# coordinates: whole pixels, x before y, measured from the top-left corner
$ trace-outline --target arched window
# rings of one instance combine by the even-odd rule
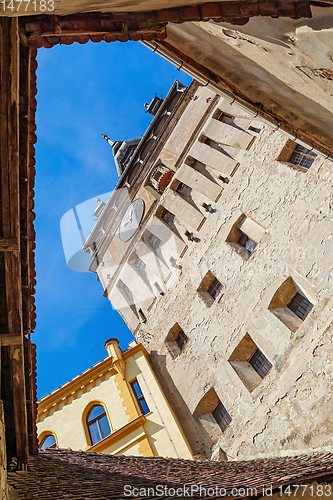
[[[104,408],[100,405],[95,405],[97,406],[93,406],[89,412],[86,420],[92,445],[93,445],[100,441],[106,437],[111,434],[111,432],[107,416]]]
[[[42,440],[40,444],[40,450],[44,450],[46,448],[57,448],[57,445],[55,436],[51,434],[47,434]]]

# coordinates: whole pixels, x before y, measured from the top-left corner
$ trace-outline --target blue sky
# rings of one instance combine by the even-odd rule
[[[105,133],[114,141],[141,137],[153,117],[145,113],[144,102],[150,102],[155,93],[165,96],[174,80],[178,79],[189,86],[191,79],[138,42],[94,43],[90,42],[85,45],[57,46],[51,49],[39,49],[37,58],[38,64],[37,76],[38,88],[37,101],[36,188],[35,225],[37,236],[36,260],[37,280],[36,294],[37,326],[32,338],[37,343],[38,383],[38,398],[42,397],[105,357],[104,341],[111,337],[118,337],[123,350],[133,338],[126,325],[107,299],[102,297],[103,290],[94,273],[76,273],[67,267],[60,234],[60,219],[71,208],[91,198],[112,190],[118,179],[110,147],[100,134]]]

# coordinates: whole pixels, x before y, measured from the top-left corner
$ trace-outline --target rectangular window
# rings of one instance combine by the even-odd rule
[[[213,115],[213,118],[223,123],[226,123],[232,125],[234,124],[234,119],[235,117],[218,109]]]
[[[249,259],[261,240],[265,232],[264,228],[249,216],[242,214],[234,223],[226,239],[227,243],[245,260]]]
[[[249,130],[250,130],[254,132],[259,134],[261,131],[261,129],[251,126],[250,125]]]
[[[153,234],[149,232],[148,232],[149,234],[145,241],[150,248],[154,251],[159,250],[162,242],[161,241],[160,239]]]
[[[273,366],[256,344],[248,333],[246,333],[242,340],[238,344],[231,355],[228,361],[244,384],[250,392],[260,385],[262,381],[271,370]]]
[[[249,360],[249,362],[254,369],[260,376],[262,379],[265,377],[272,367],[272,365],[260,350],[257,348],[252,356]]]
[[[188,189],[188,185],[187,187],[185,183],[180,182],[177,187],[176,189],[176,193],[177,192],[181,194],[184,194]]]
[[[160,218],[162,220],[167,224],[172,223],[174,220],[175,216],[170,211],[166,209],[161,205],[160,205],[156,211],[156,217]]]
[[[297,144],[289,160],[290,163],[307,168],[309,168],[312,164],[314,160],[317,155],[308,149],[298,144]]]
[[[176,339],[176,343],[179,349],[182,350],[183,350],[185,346],[189,339],[188,338],[186,334],[181,330],[178,335]]]
[[[222,431],[225,431],[228,426],[232,420],[232,419],[224,406],[220,401],[219,403],[213,411],[212,414]]]
[[[138,311],[140,319],[140,320],[142,323],[146,323],[147,321],[147,319],[143,311],[141,310],[143,309],[139,309]]]
[[[211,296],[214,300],[216,299],[221,292],[223,288],[223,285],[215,278],[208,288],[207,291]]]
[[[137,381],[138,380],[135,380],[130,384],[142,414],[144,415],[150,412],[150,411],[144,397],[140,387]]]
[[[167,348],[173,359],[177,357],[185,347],[189,339],[177,322],[170,330],[165,340]]]
[[[215,300],[222,297],[222,291],[224,287],[218,279],[214,275],[211,271],[208,271],[201,282],[197,290],[197,291],[205,303],[207,307],[211,307]]]
[[[290,310],[294,312],[301,320],[304,320],[312,309],[313,305],[309,302],[309,300],[304,297],[299,293],[297,292],[296,294],[287,306]]]
[[[146,264],[139,258],[141,257],[136,257],[134,261],[133,262],[133,266],[139,273],[140,274],[145,274]]]
[[[238,241],[239,244],[244,248],[251,254],[255,249],[257,245],[254,241],[249,238],[245,233],[242,233]]]
[[[120,292],[124,298],[129,307],[131,308],[135,315],[137,315],[137,311],[136,309],[134,296],[133,294],[126,284],[125,284],[120,278],[117,283],[116,287]]]

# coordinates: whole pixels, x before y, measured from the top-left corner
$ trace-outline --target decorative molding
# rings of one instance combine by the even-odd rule
[[[72,396],[73,400],[78,399],[78,393],[81,389],[85,394],[88,384],[95,388],[97,380],[105,381],[107,372],[112,376],[120,375],[114,366],[113,359],[109,356],[103,361],[95,364],[95,366],[89,369],[84,373],[73,378],[71,381],[67,382],[50,394],[43,397],[38,403],[38,408],[37,423],[39,422],[42,415],[48,416],[51,408],[57,406],[62,402],[65,406],[69,404],[69,400]],[[136,345],[136,346],[126,349],[122,354],[124,361],[132,357],[141,352],[147,360],[149,360],[149,356],[145,348],[140,344]],[[1,341],[2,336],[0,336],[0,345]]]

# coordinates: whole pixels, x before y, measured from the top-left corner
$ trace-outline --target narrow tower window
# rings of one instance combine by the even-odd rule
[[[213,411],[212,414],[222,431],[225,431],[228,426],[232,420],[232,419],[228,412],[224,406],[220,401],[219,403]]]
[[[130,384],[140,409],[143,415],[147,414],[150,411],[147,404],[143,394],[137,380],[135,380]]]

